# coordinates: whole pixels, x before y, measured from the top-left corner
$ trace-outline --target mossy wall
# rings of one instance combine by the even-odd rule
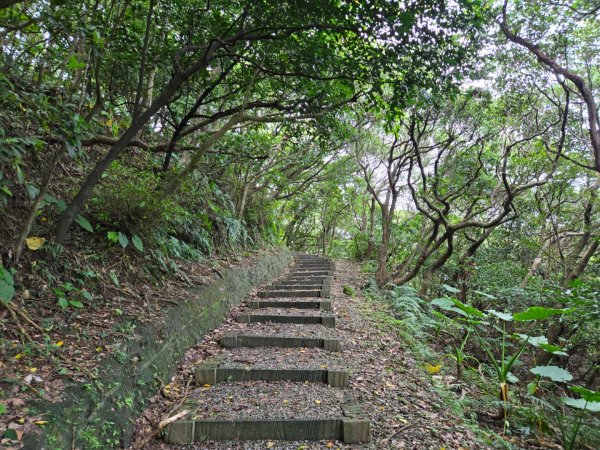
[[[23,448],[32,450],[105,449],[127,447],[130,443],[134,419],[145,409],[147,399],[155,394],[159,384],[168,382],[188,348],[197,344],[206,333],[220,324],[231,307],[237,305],[256,287],[270,281],[279,275],[292,260],[291,253],[283,248],[274,253],[261,256],[252,267],[230,269],[222,272],[223,277],[211,285],[190,289],[190,298],[182,301],[180,305],[168,309],[160,322],[138,325],[134,338],[122,344],[120,350],[102,365],[97,381],[84,384],[72,383],[66,389],[63,402],[58,404],[39,403],[36,407],[36,413],[43,414],[48,423],[43,434],[25,436]]]

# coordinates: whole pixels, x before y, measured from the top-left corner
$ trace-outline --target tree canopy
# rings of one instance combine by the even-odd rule
[[[425,1],[119,0],[0,0],[0,213],[1,226],[0,303],[15,313],[29,304],[23,293],[29,274],[44,270],[46,291],[81,268],[47,270],[45,262],[95,253],[138,259],[149,277],[171,276],[177,261],[192,261],[273,245],[360,261],[374,279],[373,289],[393,307],[400,292],[404,302],[423,302],[427,323],[449,324],[448,342],[484,365],[482,376],[497,373],[505,420],[507,383],[519,385],[523,408],[545,409],[539,403],[557,396],[561,386],[538,390],[552,362],[572,371],[580,387],[600,389],[600,342],[594,327],[598,327],[600,142],[598,102],[600,79],[600,6],[594,0],[540,1],[429,0]],[[510,377],[504,349],[491,348],[498,336],[512,341],[518,357],[535,368],[520,385]],[[527,358],[519,335],[545,335]],[[82,298],[58,305],[65,311],[89,304]],[[432,341],[431,330],[418,329],[423,341]],[[458,379],[463,368],[455,356]],[[410,316],[398,305],[398,315]]]

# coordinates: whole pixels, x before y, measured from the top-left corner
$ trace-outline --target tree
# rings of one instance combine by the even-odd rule
[[[153,102],[121,133],[108,152],[93,168],[56,225],[55,238],[58,243],[64,242],[68,229],[88,199],[107,167],[132,144],[135,137],[158,112],[172,103],[184,86],[211,86],[211,80],[218,79],[220,85],[227,82],[210,70],[222,61],[233,61],[250,64],[257,74],[276,79],[294,79],[327,82],[336,81],[346,85],[345,102],[353,98],[355,82],[379,85],[395,78],[394,91],[400,101],[400,94],[415,85],[436,85],[433,74],[446,74],[443,79],[450,82],[449,69],[464,56],[466,46],[456,44],[458,34],[469,40],[482,17],[477,2],[462,2],[459,9],[447,10],[441,2],[414,5],[404,11],[386,2],[345,5],[332,2],[307,3],[302,6],[268,2],[230,3],[223,10],[213,1],[204,26],[197,27],[203,31],[193,35],[171,55],[173,60],[172,75]],[[268,120],[261,116],[252,118],[235,110],[246,110],[246,102],[241,102],[226,115],[218,117],[226,120],[200,145],[196,155],[177,179],[184,177],[192,171],[202,153],[234,126],[245,120]],[[192,107],[179,123],[185,126],[202,104],[203,94],[200,94]],[[177,181],[166,184],[165,193],[174,192]],[[302,104],[298,104],[293,113],[303,114]],[[319,98],[323,91],[313,93],[309,98]],[[393,74],[403,74],[402,82]],[[379,36],[374,42],[369,36]],[[199,124],[191,127],[197,132]],[[305,91],[307,86],[297,85]]]

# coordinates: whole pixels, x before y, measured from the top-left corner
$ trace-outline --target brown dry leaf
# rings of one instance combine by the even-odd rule
[[[326,445],[327,448],[333,448],[334,446],[333,442],[328,442]]]

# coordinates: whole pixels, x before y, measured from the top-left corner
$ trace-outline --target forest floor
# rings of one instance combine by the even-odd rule
[[[163,320],[164,311],[189,296],[188,288],[210,284],[227,268],[252,266],[263,252],[249,252],[241,256],[197,262],[173,261],[172,273],[159,279],[140,270],[146,263],[142,256],[131,252],[106,252],[99,248],[97,253],[104,256],[100,258],[72,251],[59,259],[45,259],[32,252],[24,259],[21,270],[24,274],[20,284],[28,288],[22,290],[15,302],[24,316],[17,316],[18,323],[12,320],[7,309],[0,309],[0,405],[3,409],[0,422],[0,448],[17,449],[23,436],[45,425],[47,418],[31,412],[30,406],[40,397],[49,402],[60,402],[64,396],[66,380],[89,384],[97,379],[103,361],[119,353],[122,343],[135,335],[136,328],[146,323]],[[56,303],[61,291],[82,301],[84,307],[60,309]],[[88,299],[79,296],[83,284],[92,296]],[[71,261],[66,268],[64,261]]]
[[[361,446],[351,446],[338,442],[290,442],[276,441],[215,443],[209,442],[197,444],[196,449],[300,449],[304,450],[332,448],[399,449],[480,449],[491,448],[479,439],[474,431],[440,394],[439,377],[428,374],[399,333],[395,333],[381,319],[379,311],[383,306],[368,300],[359,291],[367,281],[358,264],[342,261],[337,263],[331,296],[337,321],[336,329],[342,344],[341,358],[350,370],[350,389],[356,401],[362,405],[371,422],[372,443]],[[180,404],[193,388],[190,383],[195,366],[222,351],[218,344],[219,337],[236,326],[234,316],[238,309],[234,309],[221,326],[209,333],[199,345],[189,349],[176,375],[150,402],[150,406],[137,420],[133,447],[157,450],[187,448],[167,444],[158,437],[148,442],[148,438],[161,420],[167,418],[172,410]],[[259,383],[235,383],[226,394],[234,406],[249,395],[262,392],[266,387]],[[262,356],[253,349],[235,349],[237,357],[247,360]],[[353,286],[355,293],[351,296],[344,294],[343,286]],[[270,408],[288,408],[283,402],[273,402]],[[320,391],[310,395],[321,396],[327,395]],[[290,357],[299,358],[294,350]],[[217,388],[206,386],[207,391]],[[215,411],[223,407],[215,405]]]

